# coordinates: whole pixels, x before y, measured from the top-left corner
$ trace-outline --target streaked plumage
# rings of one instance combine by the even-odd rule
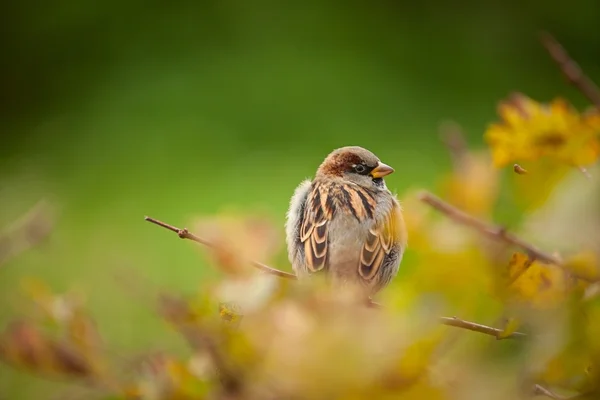
[[[318,272],[325,273],[336,284],[357,284],[372,295],[387,285],[397,273],[406,244],[406,231],[401,208],[396,198],[386,187],[383,177],[393,172],[392,168],[384,164],[372,153],[360,147],[352,146],[338,149],[329,154],[317,171],[314,181],[306,180],[298,186],[291,200],[286,225],[288,256],[295,272],[302,278]]]

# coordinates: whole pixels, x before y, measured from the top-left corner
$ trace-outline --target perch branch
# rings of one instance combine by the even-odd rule
[[[472,322],[467,321],[460,319],[456,317],[440,317],[440,321],[442,324],[472,331],[477,332],[496,337],[497,339],[522,338],[526,336],[526,334],[519,332],[514,332],[506,337],[502,337],[503,330]]]
[[[144,219],[149,222],[174,232],[182,239],[187,239],[211,248],[216,248],[215,244],[209,241],[199,237],[190,232],[185,228],[181,229],[163,222],[147,216]],[[255,267],[267,273],[284,278],[291,279],[296,279],[295,275],[268,266],[258,261],[250,260],[250,263]]]
[[[499,329],[463,320],[453,317],[441,317],[439,322],[445,325],[481,333],[500,338],[498,335],[504,331]],[[180,238],[191,240],[209,247],[216,247],[213,243],[197,236],[185,229],[181,229],[150,217],[145,217],[145,220],[159,226],[169,230],[178,234]],[[296,279],[295,275],[270,267],[262,263],[256,261],[252,261],[252,265],[265,272],[277,276],[290,279]],[[367,305],[373,308],[380,308],[384,306],[369,299]],[[524,333],[515,332],[505,338],[518,338],[526,336]]]
[[[419,196],[420,200],[444,214],[451,219],[462,224],[473,228],[485,235],[493,239],[499,240],[522,249],[529,254],[529,256],[541,261],[557,265],[561,265],[562,261],[556,257],[540,250],[531,244],[520,238],[512,234],[507,232],[505,228],[493,225],[478,219],[460,210],[434,195],[428,192],[424,192]]]
[[[594,104],[596,108],[600,108],[600,90],[596,84],[583,72],[581,68],[570,56],[564,48],[552,35],[547,32],[540,32],[540,40],[554,61],[558,66],[570,84],[575,87]]]

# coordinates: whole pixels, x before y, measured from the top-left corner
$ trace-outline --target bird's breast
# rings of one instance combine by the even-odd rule
[[[368,231],[372,224],[367,221],[360,221],[351,213],[337,213],[330,223],[329,232],[329,261],[330,269],[334,274],[353,278],[356,278],[360,259],[360,254],[367,237]]]

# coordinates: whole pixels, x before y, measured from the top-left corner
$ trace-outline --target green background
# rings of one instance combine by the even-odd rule
[[[154,319],[153,311],[115,284],[114,271],[123,268],[134,269],[155,284],[190,292],[197,288],[208,268],[190,243],[179,242],[169,233],[142,221],[146,214],[183,227],[194,217],[231,209],[267,212],[283,231],[285,212],[296,184],[311,175],[328,152],[343,145],[360,145],[369,149],[397,170],[386,182],[398,194],[415,187],[432,188],[450,163],[438,137],[439,124],[452,118],[465,128],[471,146],[482,147],[484,127],[496,118],[496,103],[513,91],[521,91],[541,102],[562,94],[581,107],[587,103],[563,78],[536,39],[538,29],[547,29],[559,39],[592,77],[600,77],[600,37],[597,33],[600,5],[597,0],[476,2],[322,1],[227,0],[223,1],[24,1],[8,4],[0,15],[2,61],[0,80],[2,85],[0,135],[0,224],[16,218],[44,196],[59,206],[59,222],[49,241],[5,266],[0,274],[0,321],[3,325],[19,310],[17,290],[23,276],[37,276],[61,291],[75,285],[86,292],[104,334],[118,348],[165,348],[177,337]],[[0,399],[36,399],[61,387],[61,383],[35,379],[0,364]],[[287,270],[283,248],[277,265]]]

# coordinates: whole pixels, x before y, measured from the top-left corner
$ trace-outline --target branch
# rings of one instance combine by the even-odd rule
[[[570,84],[574,86],[598,108],[600,108],[600,90],[596,84],[586,75],[585,75],[580,67],[570,56],[560,43],[550,34],[546,32],[541,32],[540,36],[540,40],[554,61],[558,66]]]
[[[427,191],[420,194],[419,199],[444,214],[451,219],[462,224],[473,228],[483,234],[493,239],[501,241],[520,248],[529,254],[529,256],[541,261],[561,266],[563,262],[558,258],[550,254],[544,252],[522,239],[512,234],[507,232],[505,228],[493,225],[478,219],[462,211]]]
[[[498,340],[514,338],[522,338],[528,336],[524,333],[518,332],[514,332],[506,337],[502,337],[503,330],[472,322],[467,321],[460,319],[456,317],[440,317],[440,321],[442,324],[472,331],[477,332],[496,337]]]
[[[499,329],[459,319],[455,317],[440,317],[440,323],[450,326],[460,328],[493,336],[499,339],[504,339],[498,336],[504,331]],[[169,230],[178,234],[179,238],[191,240],[208,247],[215,248],[214,244],[191,233],[186,229],[181,229],[150,217],[145,217],[145,220],[159,226]],[[295,275],[275,269],[257,261],[251,261],[252,265],[267,273],[284,278],[292,279],[296,279]],[[382,308],[382,305],[368,298],[367,306],[373,308]],[[515,332],[505,338],[518,338],[526,336],[524,333]]]
[[[181,238],[190,240],[213,249],[217,247],[214,243],[199,237],[190,232],[185,228],[181,229],[163,222],[147,216],[146,215],[145,220],[154,224],[162,227],[176,233]],[[291,279],[297,279],[295,275],[268,266],[258,261],[250,260],[250,263],[255,267],[267,273],[284,278]]]

